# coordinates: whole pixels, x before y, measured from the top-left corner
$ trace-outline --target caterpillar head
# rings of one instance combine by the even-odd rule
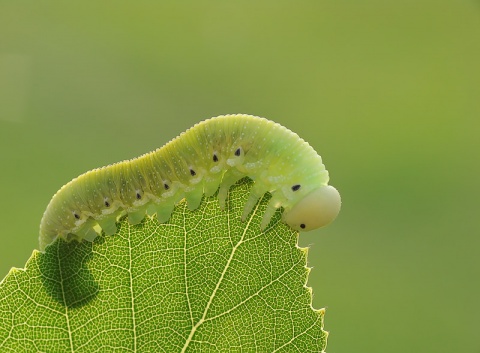
[[[332,186],[328,185],[325,185],[311,191],[295,204],[293,206],[290,210],[285,210],[283,214],[283,220],[292,228],[298,231],[308,231],[322,227],[332,222],[337,216],[340,210],[341,204],[341,200],[339,192]]]

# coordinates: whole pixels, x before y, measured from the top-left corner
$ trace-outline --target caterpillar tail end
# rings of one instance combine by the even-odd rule
[[[50,236],[40,233],[39,238],[39,249],[41,252],[45,252],[46,247],[52,243],[56,240],[58,236]]]

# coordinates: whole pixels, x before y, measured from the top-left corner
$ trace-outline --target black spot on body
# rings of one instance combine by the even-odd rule
[[[294,191],[298,191],[300,189],[301,185],[297,184],[295,185],[293,185],[291,189]]]
[[[168,184],[166,183],[164,183],[164,189],[167,190],[170,188]]]
[[[136,194],[137,201],[138,200],[140,200],[142,196],[141,195],[138,191]]]
[[[304,224],[300,224],[300,228],[305,229],[306,225]]]
[[[77,219],[80,219],[80,215],[79,215],[76,213],[74,213],[74,217]]]
[[[240,156],[241,154],[241,148],[238,148],[235,152],[235,156]]]
[[[213,160],[214,162],[218,162],[218,158],[216,154],[213,155]]]
[[[190,169],[190,172],[191,176],[195,176],[196,174],[196,172],[192,169]]]
[[[106,200],[105,199],[104,204],[106,207],[110,207],[110,203]]]

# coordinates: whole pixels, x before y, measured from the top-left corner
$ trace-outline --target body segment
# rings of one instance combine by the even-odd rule
[[[200,204],[203,194],[210,197],[220,188],[218,194],[220,207],[224,207],[229,188],[236,182],[246,176],[255,181],[243,213],[244,220],[264,193],[270,192],[272,196],[262,223],[262,228],[266,227],[277,208],[284,207],[284,221],[295,229],[310,229],[327,224],[334,219],[340,208],[340,199],[337,191],[332,186],[327,186],[329,177],[320,157],[310,145],[286,128],[269,120],[247,115],[226,115],[206,120],[196,125],[162,147],[139,157],[90,171],[69,182],[54,195],[45,212],[40,225],[40,250],[57,238],[93,240],[97,234],[93,227],[98,224],[106,234],[114,234],[116,230],[115,223],[118,216],[126,212],[131,223],[139,223],[147,213],[156,213],[160,222],[167,222],[176,203],[185,198],[190,209],[195,210]],[[317,213],[324,215],[322,221],[313,210],[307,214],[301,210],[320,208]],[[315,191],[320,197],[305,197]],[[304,213],[308,219],[302,221]]]

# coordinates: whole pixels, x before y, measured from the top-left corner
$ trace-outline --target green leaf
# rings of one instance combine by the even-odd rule
[[[141,224],[132,226],[125,219],[121,221],[117,235],[97,238],[94,243],[57,241],[46,249],[46,253],[34,252],[23,269],[12,269],[0,285],[0,352],[220,352],[323,352],[326,346],[327,333],[323,329],[324,310],[314,310],[311,305],[311,290],[305,286],[309,271],[306,265],[307,250],[297,247],[298,234],[282,223],[278,212],[265,232],[260,232],[260,223],[269,196],[264,197],[246,222],[240,222],[240,216],[252,182],[244,180],[231,189],[226,211],[221,211],[214,196],[205,200],[197,211],[190,212],[183,201],[177,206],[169,222],[162,225],[147,217]]]

